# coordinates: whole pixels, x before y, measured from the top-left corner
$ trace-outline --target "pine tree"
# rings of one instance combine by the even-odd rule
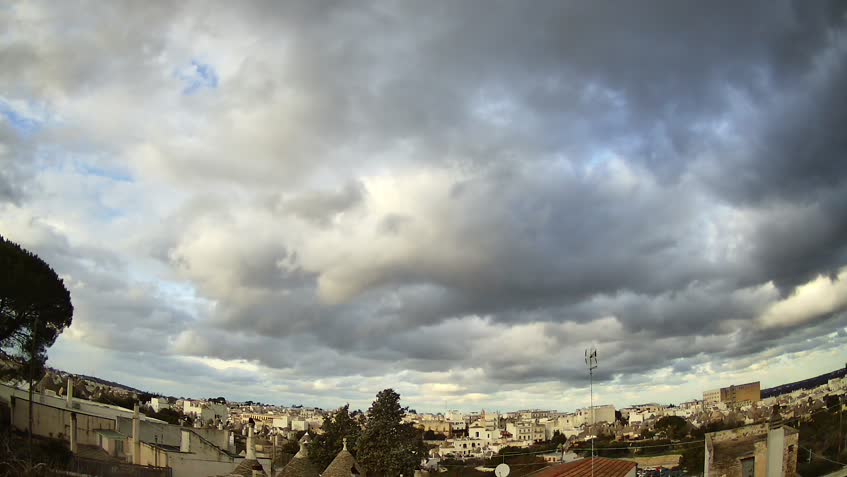
[[[368,411],[366,424],[357,446],[359,462],[370,476],[412,476],[425,454],[425,448],[419,432],[411,423],[402,423],[408,409],[399,404],[400,395],[392,389],[385,389],[377,394],[376,399]]]
[[[31,448],[33,386],[44,374],[47,357],[46,349],[54,343],[60,333],[71,324],[73,309],[69,293],[55,271],[39,257],[16,244],[0,236],[0,361],[0,378],[28,381],[29,387],[29,440]]]
[[[316,466],[322,470],[327,467],[341,450],[343,446],[343,439],[347,438],[347,448],[355,457],[357,441],[362,432],[362,422],[349,413],[349,403],[325,417],[322,426],[323,434],[317,435],[310,444],[309,457]]]

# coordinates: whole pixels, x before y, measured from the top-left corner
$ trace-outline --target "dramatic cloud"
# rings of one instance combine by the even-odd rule
[[[841,366],[847,326],[847,100],[847,8],[840,2],[780,2],[557,2],[367,3],[299,2],[108,4],[96,6],[29,2],[0,9],[0,233],[40,254],[65,278],[76,306],[74,321],[51,353],[52,365],[177,395],[218,395],[290,403],[366,405],[378,390],[392,385],[416,407],[580,407],[586,379],[581,352],[592,343],[601,350],[599,397],[613,402],[686,400],[715,385],[760,378],[766,386]]]

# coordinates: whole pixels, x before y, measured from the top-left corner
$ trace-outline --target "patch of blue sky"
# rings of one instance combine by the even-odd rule
[[[127,213],[121,209],[113,208],[106,206],[99,202],[96,210],[93,214],[93,217],[102,222],[113,222],[119,219],[126,217]]]
[[[15,108],[8,102],[0,99],[0,116],[6,120],[16,132],[24,136],[28,136],[37,132],[43,126],[43,121],[30,116]]]
[[[119,171],[114,169],[108,169],[81,162],[77,162],[75,165],[76,170],[80,173],[89,176],[99,177],[118,182],[133,182],[133,178],[128,173]]]
[[[106,166],[107,162],[96,152],[65,149],[57,145],[45,144],[38,146],[34,159],[34,167],[40,172],[53,171],[66,174],[95,177],[115,182],[131,183],[135,180],[125,167],[119,166]]]
[[[216,89],[219,83],[219,79],[216,71],[211,65],[193,60],[190,67],[185,68],[176,72],[176,76],[186,84],[182,92],[185,95],[192,95],[202,89]]]
[[[215,303],[201,296],[193,285],[187,282],[181,282],[159,279],[153,279],[157,289],[156,295],[175,309],[184,313],[188,317],[195,320],[199,320],[209,315],[215,306]]]
[[[605,151],[597,151],[590,155],[589,159],[585,162],[584,167],[585,171],[590,174],[592,172],[604,166],[617,157],[613,153],[603,150]]]

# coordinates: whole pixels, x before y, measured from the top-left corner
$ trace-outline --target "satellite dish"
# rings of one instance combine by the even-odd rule
[[[496,477],[506,477],[509,475],[510,471],[508,464],[502,463],[495,468],[495,473]]]

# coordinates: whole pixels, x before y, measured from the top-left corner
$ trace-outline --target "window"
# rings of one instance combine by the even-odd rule
[[[741,476],[744,477],[754,477],[755,465],[755,457],[748,457],[750,458],[741,459],[741,465],[742,469]]]

